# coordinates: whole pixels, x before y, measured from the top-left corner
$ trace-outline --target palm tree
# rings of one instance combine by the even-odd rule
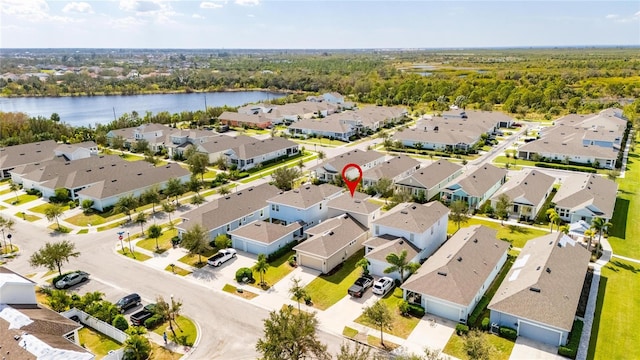
[[[50,204],[45,210],[45,215],[48,221],[52,221],[55,220],[57,225],[57,230],[59,231],[60,229],[59,218],[63,213],[63,209],[61,205],[57,204]]]
[[[14,193],[16,197],[16,201],[15,199],[16,205],[19,201],[19,198],[17,193],[20,188],[18,184],[12,181],[9,182],[10,186],[10,191],[14,192]]]
[[[144,234],[144,224],[148,223],[147,222],[147,217],[145,213],[143,212],[139,212],[135,220],[135,222],[141,226],[141,231],[143,236]]]
[[[291,281],[292,281],[292,285],[289,289],[289,292],[296,300],[298,304],[298,309],[300,313],[300,300],[303,299],[308,296],[308,292],[307,291],[301,283],[301,278],[297,278],[293,277]]]
[[[265,285],[266,285],[264,281],[264,275],[270,266],[270,265],[267,260],[267,258],[265,254],[259,254],[257,258],[257,263],[253,266],[253,270],[258,272],[260,275],[260,284],[264,286]]]
[[[162,227],[158,225],[154,224],[148,228],[148,236],[151,238],[155,239],[156,245],[156,250],[159,250],[158,238],[162,235]]]
[[[151,346],[149,340],[143,336],[139,335],[133,335],[128,337],[124,344],[125,348],[124,354],[126,354],[125,358],[135,360],[144,360],[149,358],[151,351]]]
[[[173,225],[171,218],[171,213],[175,212],[176,210],[176,206],[172,203],[169,201],[162,203],[162,205],[163,211],[167,213],[169,218],[169,221],[171,225],[172,227]]]
[[[15,223],[12,219],[7,219],[1,216],[0,217],[0,228],[2,231],[5,250],[7,249],[6,243],[6,239],[4,236],[4,230],[10,231],[13,230],[13,225],[14,227]],[[13,246],[11,242],[11,238],[8,240],[10,241],[10,245],[9,252],[13,251]]]
[[[568,235],[570,230],[570,227],[568,225],[564,225],[559,227],[559,231],[566,235]]]
[[[228,186],[224,185],[220,187],[218,191],[222,196],[225,196],[230,193],[230,190]]]
[[[358,261],[355,265],[357,267],[361,267],[363,275],[368,275],[369,273],[368,267],[370,264],[370,263],[367,258],[364,258],[364,257]]]
[[[131,211],[135,209],[137,205],[137,201],[132,194],[120,197],[115,205],[113,211],[116,213],[125,213],[129,217],[129,221],[132,221],[131,215]]]
[[[555,209],[551,208],[546,210],[546,214],[549,218],[550,230],[551,234],[553,231],[553,225],[556,224],[560,225],[559,224],[561,220],[561,219]]]
[[[592,228],[590,229],[585,230],[584,235],[587,239],[588,238],[587,246],[587,250],[590,251],[591,251],[591,247],[593,236],[596,235],[597,232]]]
[[[418,263],[413,262],[409,262],[407,258],[407,250],[403,250],[399,255],[395,253],[391,253],[386,256],[387,262],[392,265],[388,267],[383,272],[387,274],[395,272],[399,273],[401,278],[401,282],[404,282],[405,277],[404,276],[405,272],[408,272],[410,274],[414,273],[420,266]]]
[[[603,218],[599,217],[596,217],[592,219],[591,227],[596,231],[599,237],[599,242],[600,244],[603,232],[604,231],[608,231],[609,228],[613,226],[612,223],[608,222]]]

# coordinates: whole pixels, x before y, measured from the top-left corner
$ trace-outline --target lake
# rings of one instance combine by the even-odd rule
[[[232,92],[161,94],[117,96],[48,97],[0,98],[0,112],[23,112],[32,117],[41,116],[48,118],[54,113],[59,113],[62,122],[75,126],[85,126],[108,123],[114,120],[114,110],[116,118],[136,110],[142,118],[148,110],[155,114],[166,110],[171,114],[186,111],[204,110],[206,101],[206,107],[227,106],[240,106],[245,104],[283,97],[285,94],[262,91],[239,91]]]

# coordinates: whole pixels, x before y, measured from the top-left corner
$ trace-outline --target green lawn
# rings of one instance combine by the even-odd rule
[[[174,323],[174,329],[177,337],[179,341],[176,342],[185,345],[192,346],[197,338],[197,329],[195,323],[189,319],[181,315],[176,318],[177,327]],[[173,335],[169,329],[169,325],[167,321],[152,331],[158,335],[162,335],[165,330],[167,335],[170,340],[175,341]]]
[[[3,195],[8,193],[11,192],[10,188],[6,188],[8,189],[0,190],[0,195]]]
[[[258,295],[252,292],[248,291],[243,288],[241,292],[239,292],[237,287],[229,284],[225,284],[222,290],[224,291],[235,295],[249,300],[254,298],[258,296]]]
[[[107,355],[109,351],[118,349],[122,347],[122,345],[110,338],[88,327],[84,327],[78,331],[79,336],[80,344],[85,346],[88,350],[95,354],[97,358],[101,358]]]
[[[591,336],[587,359],[640,359],[640,334],[637,330],[637,325],[640,321],[640,303],[636,295],[640,293],[640,264],[618,260],[614,260],[603,267]]]
[[[487,341],[496,348],[496,353],[490,358],[493,360],[508,360],[515,344],[515,342],[492,334],[485,334]],[[453,356],[459,359],[465,360],[470,359],[464,350],[464,338],[454,333],[450,338],[443,351],[443,353]]]
[[[53,204],[47,203],[46,203],[30,208],[29,210],[33,212],[38,213],[45,214],[46,209],[50,207]],[[69,205],[62,205],[62,210],[65,211],[69,210],[70,209]]]
[[[341,268],[332,275],[320,275],[305,287],[313,302],[313,306],[321,310],[325,310],[347,295],[347,290],[361,274],[362,268],[354,266],[364,255],[364,249],[362,249],[345,261]]]
[[[18,212],[13,215],[24,220],[31,222],[36,221],[41,219],[41,218],[35,215],[33,215],[21,212]]]
[[[102,226],[97,228],[97,231],[103,231],[111,229],[122,226],[122,225],[126,224],[127,221],[125,220],[116,222],[113,223],[108,225]]]
[[[107,213],[95,213],[90,215],[86,215],[82,213],[65,219],[65,221],[71,224],[78,226],[87,226],[90,224],[93,226],[99,225],[110,221],[120,219],[126,216],[120,213],[114,215],[109,212]]]
[[[18,196],[17,200],[16,201],[16,197],[11,197],[5,200],[4,202],[8,204],[15,205],[15,206],[24,204],[35,200],[39,198],[39,197],[35,195],[23,194]]]
[[[209,257],[213,255],[218,251],[215,248],[205,253],[200,257],[200,259],[198,255],[192,255],[188,254],[177,260],[183,263],[194,267],[201,268],[205,266],[208,258]]]
[[[293,250],[270,262],[270,266],[267,271],[264,275],[264,280],[269,287],[274,285],[280,280],[290,273],[294,268],[289,265],[288,260],[291,255],[296,254]],[[261,288],[259,284],[260,280],[260,274],[254,271],[254,278],[257,281],[249,285],[256,287]]]
[[[174,228],[175,229],[163,229],[162,235],[158,239],[158,244],[160,249],[165,251],[171,248],[172,246],[171,242],[171,238],[178,235],[178,230]],[[136,245],[137,246],[150,251],[156,251],[156,240],[152,238],[145,238],[137,242]]]
[[[181,276],[185,276],[190,274],[193,272],[184,269],[182,268],[181,267],[168,265],[164,270],[168,271]]]
[[[134,250],[135,258],[134,258],[129,250],[130,249],[125,248],[125,252],[124,253],[121,249],[117,251],[119,254],[124,255],[130,258],[132,258],[138,261],[144,261],[149,259],[152,257],[145,254],[138,252]]]
[[[512,241],[514,247],[522,248],[528,240],[548,234],[548,232],[543,230],[534,229],[518,226],[512,226],[506,225],[502,226],[499,222],[495,222],[476,218],[472,218],[466,223],[461,223],[461,228],[474,225],[483,225],[498,230],[497,236],[499,239],[506,238]],[[447,232],[450,234],[454,234],[457,230],[457,226],[454,222],[449,221]]]
[[[640,192],[637,187],[640,182],[640,156],[637,152],[629,153],[629,158],[627,170],[624,178],[617,179],[619,190],[615,206],[614,214],[611,222],[613,226],[610,230],[610,235],[608,239],[613,249],[615,254],[640,259],[640,222],[636,221],[636,217],[640,212]]]
[[[350,338],[354,338],[358,333],[358,330],[345,326],[342,333],[345,336]]]
[[[282,166],[289,168],[296,167],[301,158],[306,165],[304,166],[309,166],[307,163],[317,158],[317,154],[306,156],[302,158],[298,157],[295,158],[283,163],[279,163],[265,168],[256,173],[254,173],[249,177],[240,180],[241,183],[248,183],[253,181],[267,176],[274,172],[277,168],[284,167]]]
[[[398,307],[398,303],[402,298],[402,290],[399,288],[395,288],[393,292],[391,292],[379,301],[386,305],[392,315],[392,328],[385,331],[390,334],[406,339],[411,333],[420,321],[420,319],[412,316],[402,316],[399,311]],[[361,314],[355,321],[356,322],[370,327],[376,329],[376,326],[372,324]]]
[[[150,359],[155,360],[177,360],[181,359],[184,355],[180,353],[176,353],[169,350],[153,342],[151,342],[152,353]]]
[[[290,140],[300,143],[307,144],[316,144],[322,146],[330,146],[328,147],[341,146],[347,144],[345,142],[337,140],[331,140],[323,138],[312,138],[302,139],[294,138],[290,138]]]

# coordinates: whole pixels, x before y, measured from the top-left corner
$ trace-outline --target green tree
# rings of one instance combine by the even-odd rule
[[[192,175],[190,179],[185,185],[187,190],[190,191],[194,192],[198,195],[199,195],[199,191],[203,186],[203,182],[200,181],[197,177]]]
[[[608,170],[606,174],[608,179],[614,181],[620,176],[620,171],[618,170]]]
[[[114,319],[112,323],[112,326],[122,331],[124,331],[128,329],[129,325],[126,319],[122,314],[118,314]]]
[[[300,176],[300,172],[296,167],[290,168],[284,167],[280,167],[274,171],[271,175],[273,179],[273,184],[281,190],[285,191],[292,190],[294,181]]]
[[[555,209],[551,208],[547,209],[546,213],[548,217],[550,226],[550,232],[553,232],[553,225],[558,225],[558,228],[562,220],[558,214]]]
[[[386,329],[392,329],[392,315],[387,307],[382,302],[378,301],[371,306],[365,307],[363,313],[364,317],[372,324],[380,329],[380,337],[381,343],[384,347],[383,332]]]
[[[604,231],[609,231],[607,230],[613,226],[613,224],[609,222],[607,222],[604,218],[598,217],[596,217],[592,219],[591,227],[595,230],[599,237],[599,244],[601,241],[602,235]],[[590,250],[590,247],[588,247],[588,250]]]
[[[14,220],[9,218],[6,218],[0,215],[0,230],[2,230],[3,235],[4,245],[6,252],[10,252],[13,251],[13,246],[11,243],[11,239],[9,239],[10,241],[10,250],[8,247],[7,249],[6,238],[4,235],[4,231],[12,231],[15,224]],[[0,246],[2,245],[1,243]]]
[[[131,212],[135,210],[138,204],[138,202],[132,193],[128,195],[121,196],[117,201],[112,212],[117,213],[123,213],[128,216],[128,220],[131,222],[132,220],[131,216]]]
[[[183,183],[177,178],[172,178],[167,181],[165,191],[168,197],[174,197],[176,205],[178,204],[178,197],[182,195],[184,193],[185,189]]]
[[[264,337],[258,340],[256,346],[256,350],[261,353],[263,360],[299,360],[311,358],[321,360],[328,360],[332,357],[327,353],[327,346],[321,343],[317,337],[316,333],[318,325],[318,321],[315,314],[310,314],[303,312],[294,313],[290,307],[284,307],[282,310],[270,312],[269,317],[264,320]]]
[[[144,235],[144,224],[148,223],[147,222],[147,215],[143,212],[139,212],[136,217],[135,222],[137,224],[141,226],[141,231],[143,237]]]
[[[61,229],[59,222],[59,218],[63,213],[64,211],[62,206],[54,203],[55,204],[50,204],[45,208],[44,213],[48,221],[54,221],[55,219],[57,226],[57,230],[60,231]]]
[[[335,360],[379,360],[388,359],[383,354],[377,353],[371,354],[371,349],[373,348],[361,344],[357,342],[354,342],[354,346],[352,349],[349,343],[344,343],[344,341],[342,345],[341,343],[340,351],[337,355]]]
[[[470,359],[485,360],[490,360],[494,358],[496,354],[496,350],[491,344],[486,337],[484,333],[478,330],[473,330],[466,335],[465,334],[464,340],[463,347]]]
[[[170,202],[169,201],[165,201],[167,202],[162,203],[162,207],[164,212],[168,214],[170,226],[173,227],[173,224],[171,218],[171,214],[176,211],[176,206]]]
[[[139,153],[144,153],[150,150],[148,141],[144,139],[140,139],[142,140],[137,140],[134,145],[134,152]]]
[[[58,188],[54,190],[55,202],[64,203],[68,202],[70,200],[69,191],[68,189],[64,188]]]
[[[201,255],[206,252],[211,250],[211,246],[209,244],[209,236],[207,231],[199,224],[195,224],[195,225],[185,232],[182,236],[182,246],[188,250],[190,254],[194,255],[198,254],[198,263],[202,264]]]
[[[214,243],[217,249],[225,249],[231,247],[232,243],[231,244],[231,239],[225,234],[218,234],[214,239]]]
[[[83,208],[83,213],[86,215],[90,214],[92,212],[92,208],[94,204],[94,201],[90,199],[84,199],[81,204],[82,210]]]
[[[147,232],[148,237],[155,239],[156,245],[156,249],[158,252],[159,248],[158,239],[162,234],[162,227],[159,225],[154,224],[150,226],[149,227]]]
[[[404,282],[405,278],[405,273],[412,274],[421,266],[417,263],[413,262],[409,262],[409,259],[407,259],[407,250],[402,250],[401,254],[390,253],[386,256],[386,260],[391,266],[387,267],[384,271],[385,274],[389,274],[394,272],[398,272],[401,278],[401,282]]]
[[[160,194],[159,185],[155,184],[149,188],[142,193],[141,197],[146,204],[151,203],[152,205],[152,211],[155,216],[155,206],[160,203]]]
[[[584,238],[585,236],[588,240],[587,245],[587,250],[590,251],[591,251],[592,242],[593,238],[597,233],[598,232],[594,229],[592,228],[584,231]]]
[[[72,299],[66,291],[62,290],[52,290],[50,295],[47,297],[47,301],[50,308],[56,312],[60,312],[68,310],[72,302]]]
[[[202,204],[206,201],[204,197],[205,196],[199,195],[201,194],[197,194],[191,197],[191,204],[198,206]]]
[[[498,198],[495,208],[495,213],[501,221],[501,225],[504,225],[503,221],[509,217],[509,210],[512,208],[513,204],[509,196],[505,194],[501,194]]]
[[[176,322],[177,318],[180,314],[182,306],[182,302],[171,297],[169,304],[159,295],[156,300],[156,306],[154,307],[154,311],[169,323],[169,327],[174,339],[178,339],[175,332],[174,325],[178,326]]]
[[[202,183],[204,181],[204,175],[207,171],[208,161],[208,155],[203,153],[198,152],[194,152],[187,156],[187,164],[189,165],[189,169],[194,176],[200,175]],[[196,149],[192,145],[189,149],[193,148]]]
[[[69,262],[70,258],[75,258],[80,256],[80,253],[76,251],[75,244],[67,240],[61,240],[63,241],[52,243],[48,242],[31,256],[29,261],[31,266],[37,267],[42,266],[50,270],[58,270],[60,276],[62,275],[61,268],[64,262]]]
[[[124,347],[124,353],[123,360],[145,360],[149,358],[151,353],[151,345],[148,339],[143,336],[139,335],[131,335],[125,340]]]
[[[379,179],[373,187],[377,194],[379,194],[383,197],[387,198],[393,195],[393,182],[391,179],[382,177],[384,178]]]
[[[15,194],[15,203],[18,204],[19,202],[18,191],[20,190],[20,186],[16,183],[10,180],[9,183],[9,190]]]
[[[308,293],[304,286],[304,285],[301,284],[301,279],[299,278],[293,277],[291,280],[292,284],[290,288],[289,287],[289,292],[297,302],[298,304],[298,310],[300,313],[300,301],[308,296]]]
[[[259,254],[257,258],[257,263],[253,266],[252,270],[258,272],[260,275],[260,284],[264,286],[266,285],[265,281],[264,280],[264,274],[266,273],[270,266],[269,262],[267,260],[267,256],[264,254]]]
[[[370,263],[367,258],[363,257],[355,264],[355,267],[361,267],[362,269],[362,274],[364,275],[368,275],[369,273],[368,267],[370,264]]]
[[[468,214],[468,206],[466,202],[462,200],[455,200],[450,205],[450,210],[449,219],[455,222],[459,231],[461,223],[466,223],[471,218]]]
[[[223,196],[230,194],[230,191],[229,186],[225,185],[222,185],[218,190],[219,194]]]

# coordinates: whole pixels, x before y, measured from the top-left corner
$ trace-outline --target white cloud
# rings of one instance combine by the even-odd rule
[[[254,18],[256,16],[253,14],[248,14],[247,16],[251,18]]]
[[[48,22],[67,23],[74,22],[74,19],[68,17],[51,15],[49,12],[49,6],[45,0],[32,0],[28,1],[20,0],[0,0],[0,13],[16,17],[31,22]]]
[[[629,16],[623,16],[616,14],[609,14],[604,17],[608,20],[610,20],[619,23],[628,23],[636,21],[640,21],[640,11],[639,11]]]
[[[113,19],[109,21],[109,25],[114,28],[121,29],[130,29],[144,24],[145,22],[143,20],[130,16],[126,17],[117,19]]]
[[[162,0],[147,0],[143,1],[135,0],[120,0],[120,9],[127,12],[135,12],[135,15],[140,18],[148,18],[152,19],[157,23],[163,24],[176,23],[172,18],[178,15],[183,15],[174,11],[169,2]]]
[[[200,3],[200,8],[205,9],[212,9],[221,8],[228,2],[224,1],[204,1]]]
[[[259,5],[260,1],[261,0],[235,0],[235,4],[243,6],[254,6]]]
[[[619,15],[615,14],[609,14],[604,17],[607,19],[614,19],[619,17]]]
[[[201,15],[197,14],[192,14],[192,18],[199,19],[205,19],[205,17]]]
[[[89,3],[85,2],[73,2],[66,4],[62,11],[66,13],[82,13],[93,14],[94,12],[91,5]]]

